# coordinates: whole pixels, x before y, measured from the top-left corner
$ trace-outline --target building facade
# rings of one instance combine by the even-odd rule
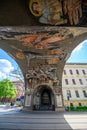
[[[87,106],[87,63],[67,63],[64,68],[63,72],[62,81],[62,89],[63,95],[64,105],[65,107],[70,106]]]
[[[19,98],[24,95],[24,90],[25,92],[24,87],[24,82],[20,81],[13,81],[14,86],[17,90],[17,93],[16,98]]]

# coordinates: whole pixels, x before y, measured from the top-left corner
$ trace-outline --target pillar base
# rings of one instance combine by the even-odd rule
[[[56,106],[55,111],[62,112],[66,111],[65,110],[65,108],[63,107],[57,107]]]
[[[23,107],[22,111],[32,111],[32,108],[30,107]]]

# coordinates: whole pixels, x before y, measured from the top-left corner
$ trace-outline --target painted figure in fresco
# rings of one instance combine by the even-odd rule
[[[67,13],[69,21],[71,25],[77,25],[79,23],[79,19],[82,17],[82,13],[81,0],[64,0],[63,5],[64,14],[66,15]]]
[[[37,0],[30,0],[33,1],[32,4],[32,9],[33,11],[31,11],[34,16],[35,16],[33,12],[34,11],[34,12],[38,12],[39,15],[40,13],[39,18],[39,22],[42,23],[47,24],[58,25],[65,24],[69,22],[71,26],[72,25],[77,25],[79,23],[80,19],[82,16],[82,1],[80,0],[38,0],[40,2],[36,2]]]
[[[62,9],[61,0],[44,0],[46,1],[42,0],[42,3],[34,3],[33,6],[33,10],[38,12],[42,12],[42,14],[40,18],[39,17],[39,22],[42,23],[56,25],[63,24],[67,23],[67,20],[62,18],[63,14]]]

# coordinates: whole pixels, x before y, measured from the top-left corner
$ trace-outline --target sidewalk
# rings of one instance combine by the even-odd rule
[[[21,111],[23,107],[12,106],[12,107],[9,105],[0,105],[0,115],[6,114],[15,113]]]

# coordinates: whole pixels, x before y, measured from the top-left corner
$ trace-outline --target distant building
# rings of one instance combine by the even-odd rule
[[[13,81],[14,87],[16,88],[18,93],[17,92],[16,98],[18,98],[24,95],[24,91],[25,87],[24,89],[25,85],[24,87],[24,82],[20,81]]]
[[[62,80],[62,86],[63,96],[64,102],[64,106],[87,106],[87,63],[67,63],[64,68]]]
[[[20,98],[20,96],[23,96],[25,91],[24,78],[20,69],[21,68],[16,68],[18,69],[13,71],[8,75],[10,76],[10,80],[13,82],[14,86],[17,90],[18,94],[17,92],[16,98]]]

